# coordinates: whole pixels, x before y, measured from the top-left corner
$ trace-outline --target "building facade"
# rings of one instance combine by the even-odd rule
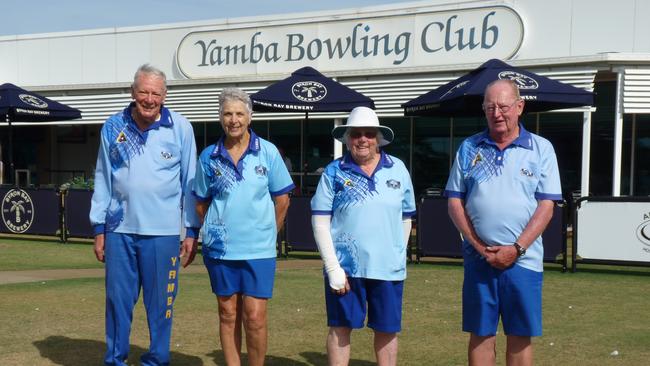
[[[404,117],[401,104],[452,80],[494,57],[511,64],[596,93],[595,107],[527,115],[522,119],[526,128],[549,139],[556,146],[563,188],[566,195],[650,195],[650,78],[650,23],[644,20],[650,15],[650,2],[639,0],[620,0],[614,4],[606,0],[504,0],[455,2],[435,0],[356,9],[85,31],[0,37],[0,81],[14,83],[82,110],[82,120],[48,124],[14,124],[14,158],[16,168],[26,172],[34,185],[59,185],[74,176],[92,177],[101,122],[128,104],[134,70],[143,63],[152,63],[168,74],[168,106],[192,120],[199,150],[220,137],[217,96],[223,87],[236,86],[252,93],[286,77],[300,67],[309,66],[374,99],[381,122],[395,130],[396,140],[385,149],[403,160],[410,169],[418,195],[443,189],[456,150],[462,139],[485,128],[485,118],[444,118]],[[292,162],[292,174],[305,195],[313,191],[318,179],[318,170],[342,152],[329,135],[332,128],[347,116],[340,113],[310,113],[307,124],[302,113],[254,113],[253,130],[282,148]],[[7,155],[7,131],[0,127],[3,158]]]

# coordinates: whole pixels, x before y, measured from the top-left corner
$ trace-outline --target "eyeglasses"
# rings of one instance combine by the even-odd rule
[[[377,135],[377,131],[372,130],[362,131],[356,131],[352,130],[354,131],[350,131],[349,136],[352,138],[357,139],[361,137],[361,136],[365,136],[366,138],[371,139],[375,138]]]
[[[511,104],[507,105],[489,105],[483,104],[482,107],[484,111],[488,114],[492,114],[498,109],[501,114],[506,113],[521,99],[515,99]]]

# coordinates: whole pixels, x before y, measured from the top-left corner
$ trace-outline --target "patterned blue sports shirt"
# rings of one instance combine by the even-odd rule
[[[224,146],[223,137],[215,144],[209,146],[200,154],[194,186],[194,192],[199,200],[210,203],[204,222],[202,234],[203,241],[202,246],[203,254],[215,259],[232,260],[246,260],[276,257],[276,239],[277,233],[275,215],[275,208],[272,197],[289,193],[295,186],[277,148],[271,143],[259,137],[249,128],[250,138],[249,146],[238,162],[236,166]]]
[[[488,245],[512,245],[523,231],[538,206],[538,200],[562,200],[559,172],[554,149],[549,141],[524,129],[520,123],[520,136],[503,150],[499,150],[487,131],[469,137],[462,143],[456,155],[444,195],[450,197],[464,199],[465,209],[478,236]],[[518,258],[517,264],[540,273],[543,269],[543,250],[542,239],[540,235],[528,249],[525,256]],[[468,243],[464,243],[467,249]]]
[[[339,263],[349,277],[353,277],[395,281],[406,279],[406,245],[404,238],[402,219],[415,215],[416,208],[412,184],[409,173],[401,160],[382,152],[380,160],[372,176],[367,176],[354,161],[349,153],[339,159],[333,161],[325,168],[311,203],[312,215],[331,215],[331,233]]]
[[[161,117],[144,132],[140,131],[131,116],[132,102],[127,108],[109,118],[102,128],[99,152],[96,167],[94,187],[90,215],[90,221],[94,228],[95,235],[108,232],[148,235],[181,235],[181,207],[188,207],[183,212],[182,222],[187,229],[187,235],[194,238],[198,234],[199,220],[194,208],[196,200],[191,193],[191,181],[195,175],[196,159],[196,147],[191,124],[183,116],[164,107],[160,111]]]

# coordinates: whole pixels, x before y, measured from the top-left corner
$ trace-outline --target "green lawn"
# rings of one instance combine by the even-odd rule
[[[553,265],[545,273],[544,302],[544,336],[535,339],[535,365],[643,365],[650,359],[650,318],[647,313],[650,290],[650,271],[646,268],[580,266],[577,273],[562,273]],[[104,305],[103,278],[0,285],[0,322],[3,330],[0,334],[0,365],[60,365],[73,366],[100,365],[103,352]],[[460,331],[460,289],[462,281],[462,266],[440,262],[408,266],[409,275],[405,287],[403,330],[400,336],[399,365],[462,365],[466,363],[466,335]],[[279,270],[276,277],[274,297],[269,304],[270,339],[267,365],[326,365],[324,343],[326,332],[321,270],[313,268]],[[176,305],[172,345],[174,365],[223,365],[223,356],[218,345],[216,301],[211,293],[206,274],[181,274],[180,290]],[[40,242],[11,242],[0,238],[3,254],[7,247],[30,253],[20,257],[26,262],[32,261],[32,256],[45,252],[49,268],[61,268],[70,257],[74,266],[95,265],[90,244],[64,245]],[[370,331],[362,330],[353,332],[352,365],[363,366],[374,364]],[[137,364],[137,356],[144,352],[148,339],[143,308],[139,302],[134,319],[131,364]],[[502,355],[505,337],[498,336],[499,365],[505,364]],[[12,268],[27,269],[15,259]],[[3,257],[2,270],[9,268]],[[84,254],[91,259],[87,262],[83,260]]]
[[[0,261],[0,271],[28,270],[45,269],[86,268],[101,268],[102,264],[97,261],[94,256],[92,243],[90,240],[82,241],[75,241],[64,244],[60,243],[57,239],[50,238],[34,239],[30,240],[4,236],[0,238],[0,253],[2,253],[2,258]]]

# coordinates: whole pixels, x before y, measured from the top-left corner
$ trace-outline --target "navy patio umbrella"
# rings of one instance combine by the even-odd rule
[[[375,109],[373,100],[334,80],[325,76],[311,67],[304,67],[295,71],[287,78],[277,82],[251,95],[254,110],[262,112],[316,112],[347,112],[358,106],[363,106]]]
[[[322,74],[314,68],[306,66],[295,71],[287,78],[279,81],[251,95],[252,102],[254,111],[265,112],[305,112],[305,121],[309,119],[309,112],[348,112],[359,106],[363,106],[375,109],[374,100]],[[306,174],[303,164],[305,160],[303,142],[302,137],[300,149],[302,173],[300,177],[302,186],[303,175]],[[304,127],[300,130],[305,131]]]
[[[9,83],[0,85],[0,118],[4,115],[4,119],[8,124],[8,148],[10,175],[10,182],[13,181],[14,168],[13,155],[12,122],[41,122],[71,120],[81,118],[81,112],[77,109],[49,99],[40,95],[26,90]]]
[[[593,105],[593,93],[583,89],[559,82],[520,68],[511,66],[499,59],[491,59],[467,74],[403,104],[404,114],[410,116],[482,116],[483,112],[481,107],[485,88],[491,82],[498,79],[512,79],[518,87],[522,98],[525,102],[524,112],[537,112]]]

